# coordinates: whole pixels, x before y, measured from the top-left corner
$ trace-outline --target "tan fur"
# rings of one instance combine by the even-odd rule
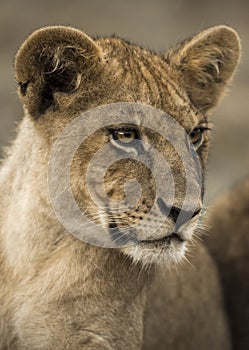
[[[165,269],[157,271],[156,264],[168,267],[183,260],[192,240],[198,217],[191,220],[183,233],[188,236],[187,242],[157,245],[153,240],[173,231],[173,223],[168,218],[165,232],[156,232],[153,237],[147,237],[153,242],[119,249],[102,249],[79,241],[69,235],[57,220],[50,203],[47,185],[47,170],[52,145],[65,127],[82,112],[100,105],[119,101],[147,103],[167,112],[181,124],[188,134],[201,123],[209,123],[205,112],[216,104],[226,85],[231,78],[239,58],[239,40],[237,34],[230,28],[222,26],[211,28],[167,53],[159,55],[117,38],[103,38],[95,41],[79,30],[60,26],[41,29],[30,36],[17,53],[15,67],[17,80],[20,86],[20,96],[24,104],[25,116],[19,127],[18,135],[3,164],[0,175],[1,194],[0,227],[0,265],[2,282],[0,288],[0,348],[30,350],[47,349],[149,349],[153,348],[192,349],[229,349],[229,338],[216,269],[204,248],[200,248],[195,254],[195,270],[185,265],[179,267],[180,277]],[[78,204],[92,219],[100,220],[99,212],[92,202],[85,188],[84,176],[90,159],[97,149],[108,142],[108,136],[100,130],[90,137],[76,153],[72,163],[71,176],[72,189]],[[108,194],[115,199],[123,199],[124,173],[141,181],[144,192],[135,212],[142,218],[150,206],[153,192],[153,182],[145,167],[128,161],[113,165],[107,174],[106,183]],[[152,132],[141,130],[150,142],[166,156],[171,166],[176,185],[175,204],[180,207],[184,196],[184,171],[175,151]],[[209,132],[205,132],[203,142],[198,151],[204,173],[209,147]],[[130,212],[119,218],[117,225],[138,220],[135,214]],[[160,277],[154,280],[155,273]]]
[[[249,289],[249,181],[247,178],[221,197],[210,207],[209,214],[205,222],[209,227],[209,234],[206,239],[206,243],[218,265],[221,277],[225,297],[226,307],[228,311],[233,340],[233,349],[244,350],[248,348],[249,340],[249,305],[248,301]]]

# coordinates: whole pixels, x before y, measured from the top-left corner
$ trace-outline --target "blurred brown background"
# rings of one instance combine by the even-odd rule
[[[242,40],[243,54],[242,61],[229,94],[213,113],[213,121],[215,125],[212,153],[207,180],[208,190],[207,202],[211,200],[218,194],[222,192],[237,180],[249,173],[249,118],[248,114],[249,86],[249,2],[245,0],[231,1],[199,0],[145,0],[141,1],[129,0],[104,0],[70,1],[62,0],[58,1],[0,0],[0,7],[0,146],[7,145],[13,137],[16,123],[22,116],[22,109],[16,94],[16,85],[14,80],[13,61],[15,53],[22,42],[33,30],[46,25],[62,24],[79,27],[91,35],[106,35],[115,33],[152,49],[167,49],[178,41],[190,36],[207,27],[218,24],[228,24],[237,30]]]

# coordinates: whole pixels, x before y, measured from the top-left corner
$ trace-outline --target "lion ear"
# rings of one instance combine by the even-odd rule
[[[231,79],[240,58],[240,41],[238,35],[232,28],[225,26],[215,26],[204,31],[191,39],[184,42],[177,47],[166,53],[166,60],[182,74],[184,87],[187,92],[192,103],[199,109],[205,112],[216,105],[223,92],[226,85]]]
[[[53,26],[41,29],[33,33],[23,44],[16,55],[15,66],[16,79],[19,84],[19,91],[25,107],[33,118],[37,118],[41,115],[56,108],[55,97],[55,93],[60,93],[69,94],[74,92],[81,86],[93,79],[100,69],[102,53],[100,47],[89,37],[81,31],[69,27],[59,26]]]

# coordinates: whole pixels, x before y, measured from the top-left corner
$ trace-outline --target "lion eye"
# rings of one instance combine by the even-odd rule
[[[113,140],[121,144],[129,146],[133,144],[138,138],[138,134],[136,129],[120,129],[118,130],[114,130],[112,133]]]
[[[204,129],[200,128],[197,128],[193,130],[190,134],[191,135],[189,135],[192,142],[195,147],[199,147],[201,144],[203,140],[203,135]]]

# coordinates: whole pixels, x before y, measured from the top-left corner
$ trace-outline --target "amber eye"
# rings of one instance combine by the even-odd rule
[[[196,147],[200,146],[203,140],[203,135],[204,129],[200,128],[197,128],[195,129],[191,132],[189,136],[190,136],[190,138],[195,147]]]
[[[138,133],[136,129],[119,129],[117,130],[113,130],[112,132],[112,136],[114,140],[121,144],[125,146],[131,146],[138,138]]]

